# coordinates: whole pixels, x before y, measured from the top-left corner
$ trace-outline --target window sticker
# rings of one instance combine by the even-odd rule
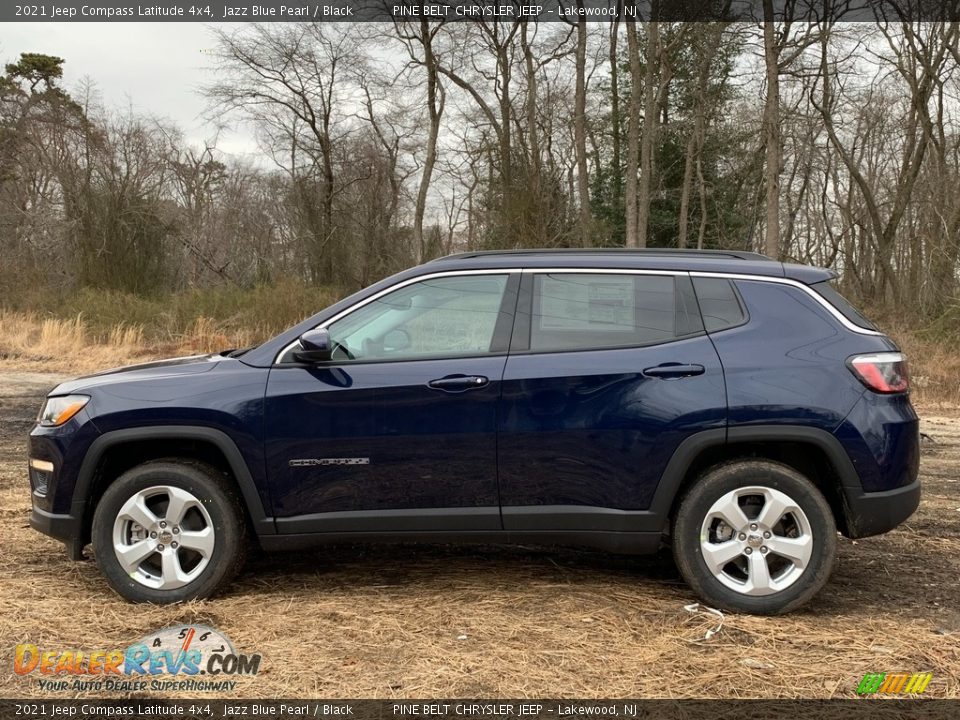
[[[540,293],[540,330],[606,330],[615,331],[632,330],[635,326],[634,282],[632,278],[585,276],[580,275],[573,279],[545,276],[541,278]]]

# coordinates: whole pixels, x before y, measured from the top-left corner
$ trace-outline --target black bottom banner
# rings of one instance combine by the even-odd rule
[[[0,717],[45,720],[109,718],[142,720],[156,718],[200,720],[230,718],[284,719],[317,718],[324,720],[489,720],[575,720],[591,718],[626,720],[690,719],[741,720],[788,718],[799,720],[831,719],[960,718],[960,701],[944,699],[890,699],[789,700],[403,700],[288,700],[272,699],[244,700],[174,700],[126,699],[0,700]]]

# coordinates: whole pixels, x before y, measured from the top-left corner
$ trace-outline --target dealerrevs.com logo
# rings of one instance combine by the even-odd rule
[[[237,653],[227,635],[212,628],[200,625],[186,625],[166,628],[143,638],[125,649],[109,649],[90,651],[55,648],[43,648],[33,643],[23,643],[16,646],[14,657],[14,671],[17,675],[36,677],[41,689],[51,691],[88,691],[131,692],[148,690],[161,691],[232,691],[237,684],[234,676],[255,676],[260,671],[261,655]]]

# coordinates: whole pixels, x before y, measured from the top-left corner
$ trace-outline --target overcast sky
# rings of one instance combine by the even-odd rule
[[[201,118],[206,103],[197,90],[211,78],[209,56],[202,51],[213,48],[212,35],[204,24],[196,23],[18,23],[0,23],[0,59],[4,64],[15,60],[23,52],[39,52],[64,58],[64,88],[71,91],[85,77],[93,79],[107,108],[121,109],[131,105],[137,112],[169,118],[182,129],[189,141],[200,144],[207,138],[212,139],[212,131]],[[256,153],[256,146],[250,132],[242,128],[228,135],[221,134],[217,145],[221,150],[232,153]]]

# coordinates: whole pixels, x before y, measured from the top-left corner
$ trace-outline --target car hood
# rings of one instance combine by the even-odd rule
[[[224,357],[219,354],[200,355],[181,357],[116,368],[81,377],[61,383],[48,394],[52,396],[76,393],[102,386],[141,380],[154,380],[159,378],[207,372],[213,370]]]

